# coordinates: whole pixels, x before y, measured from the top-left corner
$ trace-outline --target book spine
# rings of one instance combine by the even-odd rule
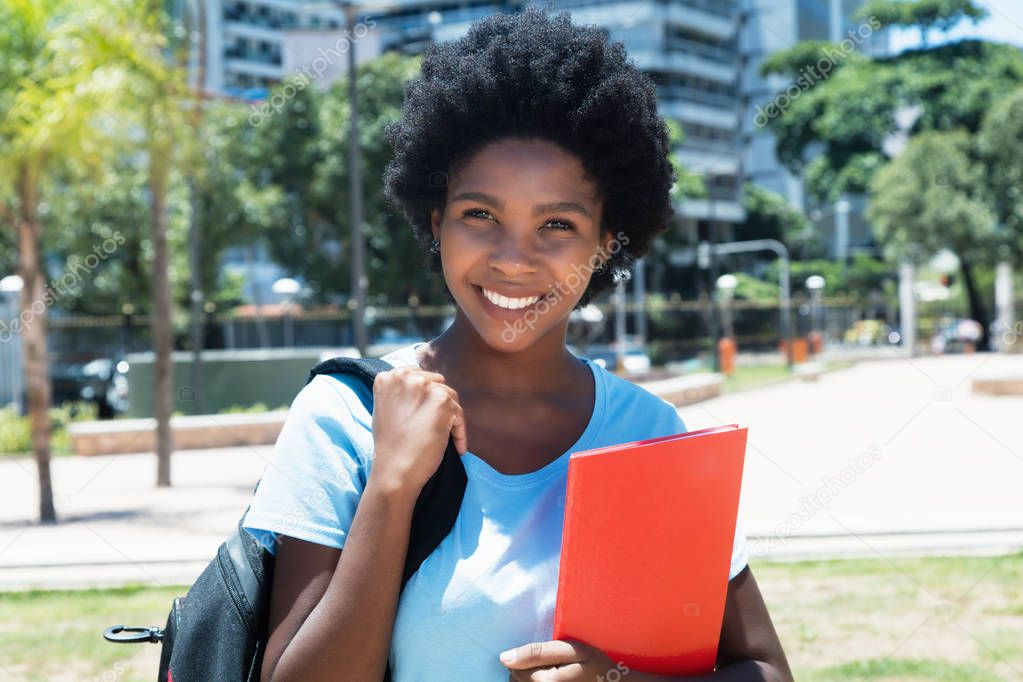
[[[563,523],[557,592],[553,624],[553,639],[560,639],[564,633],[562,629],[563,625],[563,617],[564,601],[567,597],[570,582],[569,575],[570,571],[565,561],[565,554],[564,550],[574,533],[574,516],[569,512],[576,499],[575,491],[578,486],[578,478],[575,474],[577,469],[570,466],[567,478],[563,507],[564,522]]]

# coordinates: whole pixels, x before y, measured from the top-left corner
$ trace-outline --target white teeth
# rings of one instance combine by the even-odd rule
[[[529,297],[525,298],[509,298],[488,290],[481,287],[484,296],[492,303],[500,307],[510,309],[520,309],[528,306],[540,300],[540,296]]]

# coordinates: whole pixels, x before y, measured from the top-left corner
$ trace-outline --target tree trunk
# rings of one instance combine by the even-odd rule
[[[973,275],[972,267],[960,256],[960,264],[969,304],[970,317],[981,324],[981,336],[978,342],[977,350],[989,350],[989,330],[990,320],[985,306],[977,288]]]
[[[172,398],[172,371],[171,360],[172,338],[170,287],[168,269],[168,253],[167,234],[168,224],[166,203],[169,168],[167,157],[163,150],[151,149],[149,161],[149,183],[151,195],[151,239],[154,256],[152,279],[153,310],[151,326],[155,357],[154,370],[155,376],[154,417],[156,421],[156,452],[158,460],[157,487],[167,487],[171,486],[170,461],[173,446],[170,425]]]
[[[19,247],[19,263],[18,270],[23,282],[20,300],[20,334],[22,339],[28,410],[31,426],[32,447],[38,470],[40,523],[56,523],[56,516],[53,499],[50,463],[50,437],[49,410],[52,397],[52,388],[49,372],[46,330],[48,297],[44,296],[45,282],[41,265],[41,237],[42,227],[37,216],[38,196],[37,178],[32,168],[26,164],[21,167],[16,181],[20,207],[17,228]]]

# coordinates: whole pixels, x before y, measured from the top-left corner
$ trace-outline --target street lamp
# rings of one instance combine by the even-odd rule
[[[284,346],[289,347],[294,346],[294,333],[293,320],[291,314],[291,298],[301,290],[301,286],[295,279],[286,277],[276,280],[272,285],[272,292],[285,297],[284,304],[285,308],[284,317]]]
[[[813,275],[808,277],[805,283],[807,290],[811,292],[811,339],[819,327],[823,327],[821,318],[822,308],[822,294],[826,281],[824,277],[817,275]]]
[[[732,304],[735,290],[738,284],[737,276],[727,273],[720,276],[716,281],[716,287],[721,294],[722,306],[722,319],[724,330],[724,335],[729,338],[734,338],[734,334],[732,314]]]

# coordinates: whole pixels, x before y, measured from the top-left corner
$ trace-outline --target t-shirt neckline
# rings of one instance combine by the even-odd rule
[[[506,474],[498,471],[470,451],[461,457],[467,474],[505,488],[519,488],[532,485],[545,480],[554,474],[567,470],[567,462],[572,453],[587,449],[594,439],[604,416],[606,404],[606,388],[603,375],[599,367],[588,358],[576,356],[589,367],[594,380],[594,403],[588,423],[574,444],[555,459],[538,469],[521,474]],[[410,345],[413,366],[418,366],[418,358],[416,350],[426,342],[421,342]]]

